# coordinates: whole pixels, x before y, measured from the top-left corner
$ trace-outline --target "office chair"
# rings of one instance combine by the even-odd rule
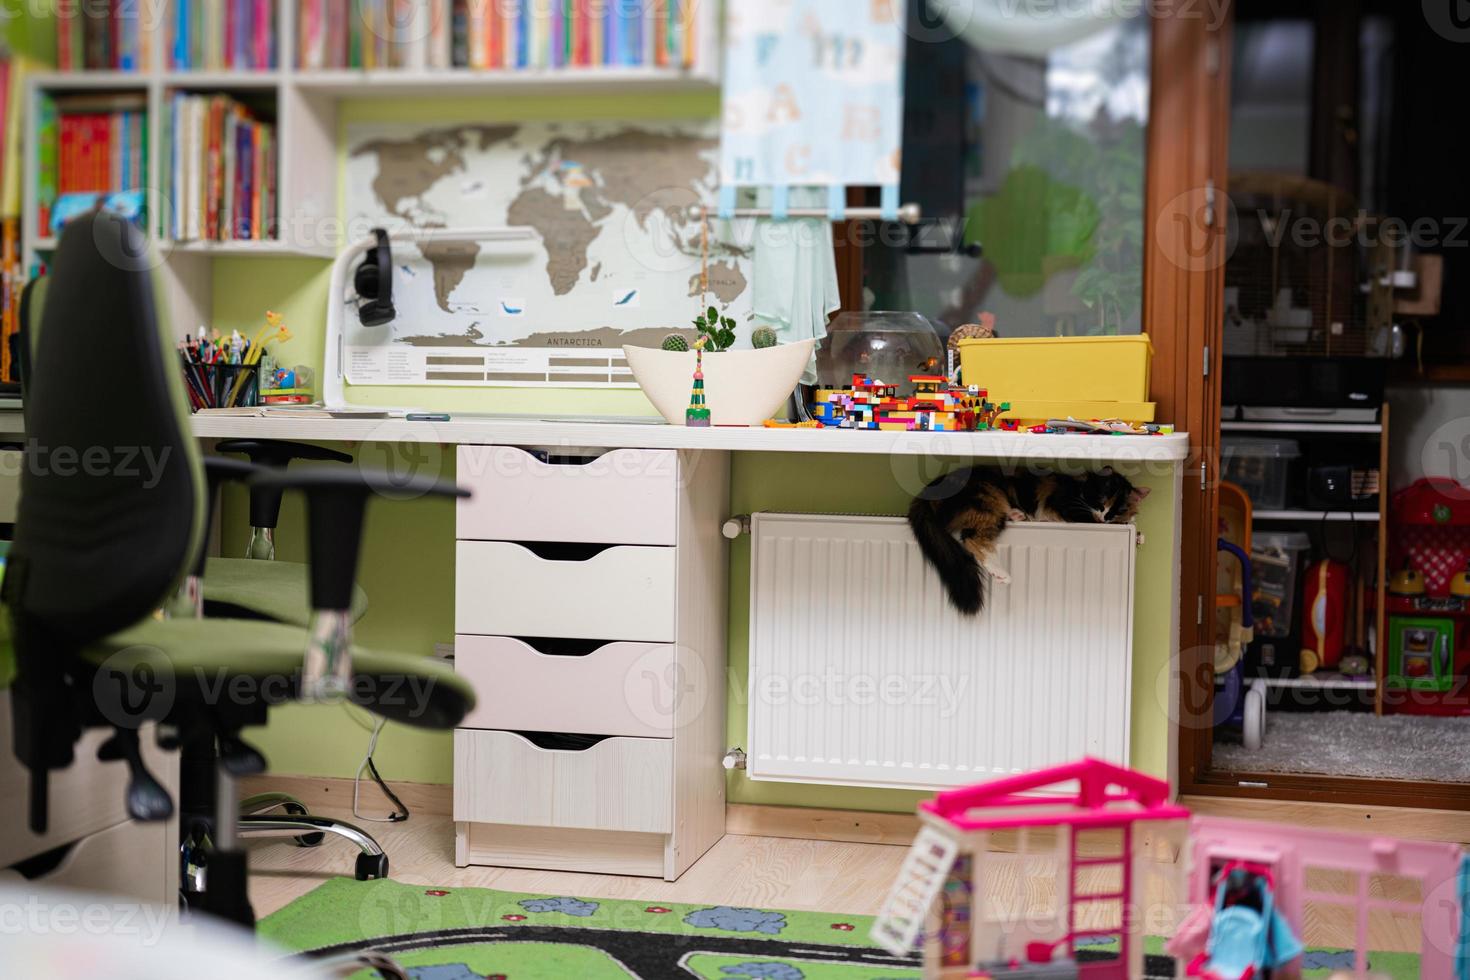
[[[473,690],[446,666],[426,657],[364,649],[353,644],[350,608],[365,508],[371,495],[405,489],[385,475],[354,469],[264,473],[243,460],[215,460],[209,469],[248,478],[252,485],[305,492],[310,526],[310,592],[313,611],[310,629],[256,620],[157,618],[202,553],[207,516],[206,468],[189,429],[189,415],[171,334],[152,285],[151,252],[141,231],[119,216],[96,212],[69,221],[57,247],[26,397],[27,455],[15,532],[1,595],[10,618],[16,756],[30,771],[30,827],[41,833],[48,823],[48,772],[69,767],[82,729],[101,726],[113,732],[98,756],[128,765],[127,811],[136,820],[168,819],[175,805],[140,758],[139,730],[156,721],[169,748],[191,741],[211,741],[216,751],[214,840],[203,910],[242,924],[254,923],[246,892],[247,860],[238,835],[236,778],[265,770],[265,758],[240,737],[244,726],[263,724],[271,707],[285,702],[354,703],[391,720],[431,729],[452,729],[473,705]],[[409,488],[416,495],[467,496],[453,487],[422,479]]]
[[[274,561],[274,537],[284,492],[278,487],[253,486],[249,489],[252,531],[247,559],[200,556],[170,608],[174,615],[268,620],[306,628],[312,621],[307,564]],[[320,846],[328,832],[345,839],[357,847],[355,874],[360,880],[385,876],[387,854],[372,834],[346,821],[316,816],[299,800],[285,793],[263,792],[240,800],[240,834],[273,836],[283,831],[305,831],[292,836],[299,846]],[[181,802],[190,819],[183,824],[184,888],[189,895],[205,889],[203,865],[213,840],[209,834],[215,753],[212,741],[203,738],[181,745]],[[227,439],[216,446],[217,451],[246,454],[255,466],[284,469],[295,459],[349,462],[353,459],[344,453],[299,443]],[[23,391],[28,383],[43,325],[49,276],[33,279],[22,292],[19,314],[21,359],[18,363]],[[206,467],[207,507],[215,505],[222,484],[254,472],[218,459]],[[354,623],[366,612],[366,593],[354,584],[350,608]],[[69,325],[59,327],[70,337]]]

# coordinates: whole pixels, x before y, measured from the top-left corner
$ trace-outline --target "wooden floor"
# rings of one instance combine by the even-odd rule
[[[390,855],[390,877],[397,881],[436,887],[483,887],[518,892],[819,911],[875,915],[898,870],[906,848],[895,845],[727,835],[677,882],[646,878],[476,867],[460,869],[453,866],[454,825],[447,815],[417,814],[404,824],[364,824]],[[333,877],[352,875],[354,849],[344,841],[330,837],[320,848],[298,848],[285,839],[253,839],[250,843],[251,899],[258,916],[265,916]],[[1012,855],[1013,865],[996,881],[1006,894],[991,897],[1009,907],[1049,906],[1054,900],[1055,875],[1032,855]],[[1158,853],[1159,875],[1150,875],[1150,887],[1140,898],[1146,931],[1165,935],[1186,911],[1173,886],[1176,856]],[[1305,940],[1312,947],[1351,946],[1354,924],[1351,909],[1309,906]],[[1418,951],[1418,921],[1376,914],[1370,922],[1371,947],[1387,951]],[[322,808],[319,813],[351,820],[350,815]]]
[[[875,914],[899,868],[906,847],[757,837],[726,836],[675,883],[650,878],[454,866],[454,825],[450,817],[417,814],[404,824],[364,824],[390,856],[390,877],[397,881],[441,887],[485,887],[517,892],[566,894],[590,898],[623,898],[655,901],[724,904],[767,908]],[[285,840],[254,839],[250,842],[251,900],[258,916],[265,916],[332,877],[352,875],[354,847],[330,836],[320,848],[302,849]],[[322,815],[351,819],[350,815],[323,810]]]

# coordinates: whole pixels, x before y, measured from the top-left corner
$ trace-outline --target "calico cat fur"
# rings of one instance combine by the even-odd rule
[[[1129,480],[1109,469],[1079,477],[1060,474],[1009,473],[994,467],[973,467],[954,471],[933,481],[915,497],[908,514],[909,524],[923,555],[939,574],[953,604],[962,614],[975,615],[983,609],[985,598],[980,569],[987,571],[995,583],[1010,584],[1009,572],[994,564],[995,543],[1009,521],[1042,521],[1080,523],[1131,523],[1149,489],[1135,487]]]

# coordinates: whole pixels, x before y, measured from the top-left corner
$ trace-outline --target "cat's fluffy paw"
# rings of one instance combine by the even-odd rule
[[[994,583],[1002,585],[1007,585],[1011,584],[1012,580],[1008,570],[993,564],[987,563],[983,566],[991,577]]]
[[[1029,520],[1028,514],[1018,509],[1011,509],[1007,516],[1009,521],[1016,522],[1024,522]]]

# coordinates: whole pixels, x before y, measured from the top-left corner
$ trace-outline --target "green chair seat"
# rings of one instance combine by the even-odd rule
[[[207,560],[204,579],[204,599],[207,604],[225,607],[232,615],[245,616],[305,627],[311,623],[309,565],[292,562],[212,557]],[[355,623],[365,614],[368,604],[367,593],[354,583],[351,617]]]
[[[149,620],[108,637],[90,647],[83,656],[89,663],[130,674],[146,665],[155,677],[166,680],[178,698],[217,697],[234,678],[286,679],[287,686],[262,684],[258,689],[263,697],[279,700],[293,699],[308,636],[298,627],[257,620],[187,619]],[[391,720],[418,727],[438,729],[454,728],[475,704],[473,688],[448,665],[431,657],[352,647],[353,680],[347,697],[365,708]]]

